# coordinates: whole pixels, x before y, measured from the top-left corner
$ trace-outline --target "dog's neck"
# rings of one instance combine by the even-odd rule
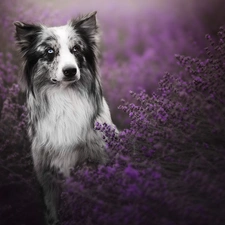
[[[62,87],[58,88],[49,89],[44,93],[40,93],[34,97],[30,92],[27,102],[29,108],[30,116],[30,123],[33,124],[36,130],[39,134],[38,137],[44,142],[46,142],[48,138],[50,142],[58,147],[67,143],[70,145],[74,142],[74,144],[84,141],[86,137],[85,136],[88,130],[93,128],[93,119],[95,111],[95,107],[93,102],[90,99],[85,93],[81,94],[71,89]]]

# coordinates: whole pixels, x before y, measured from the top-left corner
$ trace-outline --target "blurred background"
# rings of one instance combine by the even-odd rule
[[[19,58],[14,43],[14,30],[13,21],[18,20],[29,22],[38,22],[50,25],[61,25],[66,23],[70,19],[78,15],[97,10],[100,27],[102,31],[101,54],[101,69],[103,88],[111,109],[114,121],[120,128],[126,127],[129,121],[125,115],[117,109],[120,104],[121,99],[130,99],[129,90],[138,91],[144,88],[150,94],[157,89],[158,82],[165,72],[177,72],[179,69],[174,58],[174,54],[178,54],[196,56],[205,45],[204,37],[207,32],[216,37],[217,29],[225,23],[225,4],[224,0],[188,0],[184,1],[176,0],[125,0],[121,1],[111,0],[96,0],[92,1],[74,0],[66,0],[62,1],[56,0],[41,0],[37,1],[25,0],[18,1],[14,0],[2,0],[0,3],[1,16],[0,14],[0,49],[2,60],[2,69],[8,62],[8,66],[3,71],[8,69],[7,76],[1,75],[3,80],[4,85],[3,89],[17,82],[18,74],[18,64],[20,64]]]

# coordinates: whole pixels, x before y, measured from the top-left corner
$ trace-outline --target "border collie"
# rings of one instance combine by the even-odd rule
[[[46,208],[46,224],[59,224],[59,219],[57,211],[59,206],[60,194],[60,188],[55,179],[58,173],[62,174],[66,177],[69,176],[71,168],[78,166],[87,161],[96,164],[104,164],[107,160],[107,155],[105,151],[105,144],[100,133],[94,129],[95,122],[104,123],[114,126],[111,119],[109,108],[103,96],[98,69],[98,54],[99,30],[96,18],[96,12],[71,20],[66,26],[52,27],[47,27],[43,25],[35,24],[29,24],[21,22],[15,22],[16,32],[15,37],[21,53],[24,63],[22,79],[22,84],[27,93],[27,105],[29,113],[28,133],[31,141],[31,147],[34,166],[38,179],[44,194],[44,200]]]

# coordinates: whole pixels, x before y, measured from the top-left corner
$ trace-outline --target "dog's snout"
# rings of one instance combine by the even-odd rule
[[[75,76],[77,72],[77,69],[73,66],[67,66],[63,68],[63,73],[66,77],[71,78]]]

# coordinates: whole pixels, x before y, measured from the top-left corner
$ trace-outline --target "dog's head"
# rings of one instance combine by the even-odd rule
[[[48,27],[41,25],[33,24],[29,24],[21,22],[15,22],[16,32],[15,36],[24,60],[24,70],[23,83],[28,90],[33,90],[33,86],[41,86],[45,84],[57,85],[58,84],[68,84],[73,82],[77,82],[82,78],[83,70],[89,71],[89,74],[96,75],[97,71],[97,67],[96,63],[98,55],[98,36],[99,38],[98,26],[96,20],[96,12],[69,21],[67,25],[58,27]]]

